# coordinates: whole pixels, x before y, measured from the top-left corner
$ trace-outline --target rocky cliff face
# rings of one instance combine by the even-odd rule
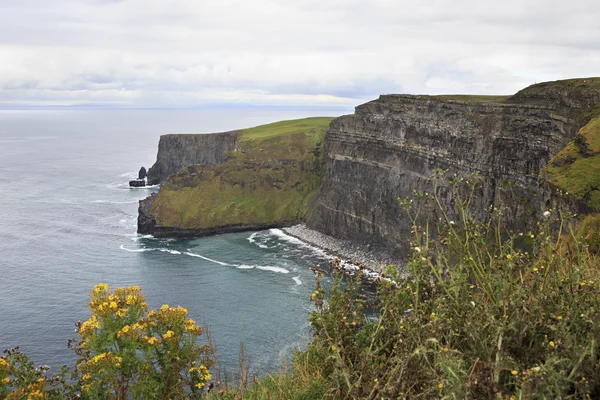
[[[169,176],[176,173],[185,167],[192,165],[213,165],[225,162],[227,158],[227,152],[235,150],[238,132],[226,132],[215,134],[172,134],[160,136],[159,146],[156,163],[148,170],[148,183],[152,185],[165,182]]]
[[[424,96],[386,95],[356,108],[355,114],[341,117],[333,121],[326,135],[326,173],[315,208],[308,222],[309,227],[339,238],[367,241],[404,252],[411,225],[395,199],[410,197],[413,191],[431,191],[433,187],[432,173],[437,168],[464,176],[474,172],[481,174],[483,185],[475,203],[480,211],[501,201],[509,206],[509,219],[513,221],[531,220],[552,203],[552,189],[540,182],[540,174],[551,158],[569,143],[585,123],[585,112],[600,102],[600,91],[585,87],[577,89],[543,85],[530,87],[501,103],[495,103]]]

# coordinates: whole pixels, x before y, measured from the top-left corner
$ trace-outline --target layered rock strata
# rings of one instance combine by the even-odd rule
[[[354,114],[341,117],[333,121],[326,135],[326,172],[313,213],[307,224],[311,228],[335,237],[378,244],[405,254],[411,225],[396,199],[412,197],[413,191],[429,192],[433,190],[433,172],[438,168],[464,177],[472,173],[478,173],[483,183],[474,201],[476,211],[482,214],[490,207],[501,203],[507,206],[507,220],[517,223],[532,220],[553,204],[553,189],[540,180],[541,173],[551,158],[571,141],[585,122],[584,112],[600,101],[598,90],[561,90],[533,86],[501,103],[489,103],[478,101],[462,101],[427,96],[387,95],[357,107]],[[442,200],[449,207],[453,200],[450,195]]]

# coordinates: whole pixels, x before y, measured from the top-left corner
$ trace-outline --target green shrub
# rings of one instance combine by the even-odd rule
[[[434,193],[427,195],[415,194],[415,201],[401,201],[413,221],[412,256],[404,270],[389,266],[386,272],[391,281],[383,280],[378,285],[375,315],[370,315],[357,278],[345,284],[339,275],[328,290],[323,290],[319,271],[317,289],[312,297],[316,307],[310,318],[315,335],[306,352],[314,369],[322,372],[328,398],[501,398],[505,399],[558,398],[600,398],[600,372],[598,344],[600,340],[599,260],[573,232],[571,219],[565,212],[549,210],[533,231],[511,232],[504,229],[502,209],[492,209],[486,218],[475,217],[470,205],[478,184],[476,179],[463,180],[456,178],[448,184],[454,193],[455,209],[447,210],[442,204],[441,197],[447,199],[448,188],[437,184]]]

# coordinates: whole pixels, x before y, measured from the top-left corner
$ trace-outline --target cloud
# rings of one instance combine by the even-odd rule
[[[255,0],[251,2],[233,0],[0,0],[0,105],[29,104],[84,104],[97,103],[127,106],[185,106],[216,103],[242,103],[296,105],[354,105],[373,98],[382,93],[460,93],[507,94],[537,81],[595,75],[600,61],[600,26],[595,19],[600,13],[600,3],[592,0],[573,0],[569,2],[550,2],[546,0],[508,0],[497,2],[432,0],[425,2],[402,0]]]

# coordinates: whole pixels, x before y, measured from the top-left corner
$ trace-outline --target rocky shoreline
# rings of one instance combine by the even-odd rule
[[[370,279],[374,279],[378,278],[383,267],[391,264],[398,265],[402,265],[401,260],[379,251],[375,252],[369,246],[357,244],[356,242],[348,240],[337,239],[317,231],[307,228],[305,225],[301,224],[281,229],[287,234],[326,251],[327,253],[339,257],[342,261],[342,268],[350,272],[355,271],[360,264],[370,271],[363,272],[366,277]]]

